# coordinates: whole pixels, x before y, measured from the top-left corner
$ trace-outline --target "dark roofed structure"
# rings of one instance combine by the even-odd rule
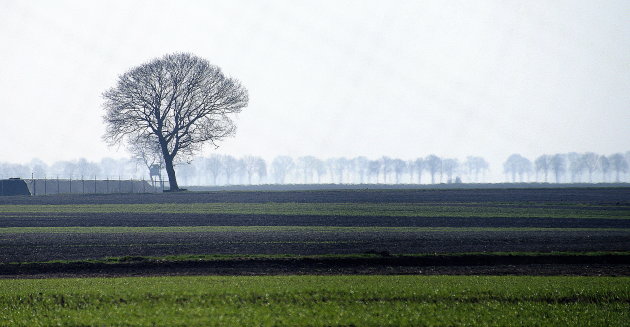
[[[5,196],[26,195],[31,195],[27,185],[25,181],[21,179],[17,178],[12,178],[5,180],[0,180],[0,196]]]

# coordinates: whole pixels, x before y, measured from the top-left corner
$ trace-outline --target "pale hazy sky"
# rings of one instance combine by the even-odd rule
[[[239,155],[252,154],[270,158],[277,155],[333,157],[365,155],[372,158],[385,155],[407,159],[434,154],[446,157],[484,156],[492,161],[493,169],[501,171],[500,163],[514,151],[532,159],[543,153],[596,151],[603,154],[630,151],[630,1],[294,1],[0,1],[0,161],[27,162],[35,156],[47,161],[126,156],[123,148],[109,148],[101,139],[104,130],[101,94],[126,70],[167,53],[191,52],[221,67],[227,74],[239,79],[250,92],[250,103],[237,118],[237,136],[222,143],[220,149],[205,148],[204,155],[216,152]]]

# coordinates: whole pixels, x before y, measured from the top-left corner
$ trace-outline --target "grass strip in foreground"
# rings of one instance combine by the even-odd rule
[[[79,226],[71,227],[8,227],[0,228],[0,234],[39,233],[53,234],[58,233],[68,234],[87,233],[186,233],[219,232],[261,233],[266,232],[272,233],[285,232],[343,233],[360,233],[381,232],[404,233],[445,232],[567,232],[593,232],[597,231],[618,232],[626,232],[630,234],[630,229],[626,228],[551,228],[529,227],[399,227],[365,226],[348,227],[332,226],[173,226],[161,227],[93,226],[85,227]]]
[[[202,277],[112,278],[21,280],[0,280],[0,326],[96,325],[119,326],[385,326],[508,326],[626,326],[630,318],[630,277],[495,277],[453,276],[271,276],[225,277],[208,276]]]

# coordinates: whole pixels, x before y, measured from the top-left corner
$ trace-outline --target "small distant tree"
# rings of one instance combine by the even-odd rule
[[[353,165],[355,171],[359,178],[359,183],[361,184],[365,183],[365,179],[367,175],[368,177],[369,171],[369,160],[365,157],[361,156],[353,159],[352,160],[352,167]]]
[[[78,177],[85,178],[92,178],[96,176],[100,173],[100,168],[96,163],[90,162],[84,158],[80,158],[77,163],[76,165],[78,176]]]
[[[484,174],[489,168],[489,164],[483,157],[468,156],[464,165],[468,172],[469,177],[475,182],[479,182],[479,175],[480,173]]]
[[[603,182],[607,182],[608,177],[607,179],[608,173],[611,168],[611,164],[609,160],[605,155],[601,155],[598,160],[599,166],[599,170],[601,171],[602,175],[602,180]]]
[[[430,155],[423,161],[425,161],[425,165],[431,177],[431,184],[435,184],[435,174],[439,172],[441,172],[442,166],[442,160],[438,157],[435,155]]]
[[[543,172],[544,176],[544,182],[548,182],[548,173],[551,168],[551,156],[547,155],[540,155],[535,161],[535,165],[536,173]]]
[[[550,162],[550,167],[553,172],[554,172],[556,183],[560,183],[560,176],[565,172],[566,168],[565,159],[563,155],[559,154],[556,154],[551,157]]]
[[[425,169],[425,160],[421,158],[417,158],[417,159],[413,161],[413,165],[412,166],[415,171],[417,175],[417,183],[420,184],[422,183],[422,174]]]
[[[381,169],[381,162],[378,160],[370,160],[368,164],[368,172],[370,176],[374,176],[374,181],[377,185],[379,182],[379,177]]]
[[[71,179],[75,178],[75,174],[77,169],[77,167],[76,163],[69,161],[58,161],[53,164],[53,170],[59,175],[63,178],[67,178]]]
[[[259,160],[257,162],[257,170],[258,180],[259,184],[263,183],[267,175],[267,165],[265,160],[261,158],[259,158]]]
[[[221,166],[224,174],[226,178],[226,184],[229,185],[232,183],[232,177],[236,174],[238,173],[239,168],[239,164],[237,159],[230,155],[225,155],[221,157]]]
[[[610,164],[611,168],[616,172],[616,182],[620,182],[620,173],[624,173],[628,171],[628,164],[625,159],[623,155],[620,153],[616,153],[608,157]]]
[[[312,177],[316,159],[314,156],[305,156],[297,158],[297,167],[301,173],[303,178],[303,183],[306,184],[310,181]]]
[[[387,184],[387,178],[393,169],[393,161],[390,157],[384,156],[380,158],[381,164],[381,166],[383,174],[383,180],[384,184]]]
[[[203,160],[203,165],[205,169],[211,176],[212,181],[212,185],[217,185],[217,180],[223,169],[222,166],[223,162],[220,155],[214,154]]]
[[[406,162],[400,159],[396,159],[392,160],[392,169],[394,173],[395,179],[395,183],[398,184],[400,183],[400,179],[401,177],[407,169],[407,165]]]
[[[139,140],[156,142],[160,149],[169,181],[171,191],[179,190],[174,167],[179,162],[189,162],[194,154],[199,151],[204,143],[210,143],[216,146],[217,142],[235,133],[235,126],[229,116],[239,112],[248,105],[248,93],[237,80],[225,76],[220,68],[192,54],[180,53],[165,56],[134,68],[119,77],[117,84],[103,94],[105,100],[104,107],[106,112],[104,119],[107,126],[105,138],[110,144],[118,144],[122,142],[133,143]]]
[[[334,158],[332,162],[333,166],[333,168],[338,179],[338,183],[340,184],[344,183],[344,175],[346,175],[347,174],[350,162],[347,158],[343,157],[338,157],[340,158]]]
[[[589,175],[589,183],[592,183],[592,176],[595,171],[598,170],[599,162],[599,157],[596,153],[589,152],[587,153],[582,154],[581,159],[581,160]]]
[[[272,163],[273,175],[276,183],[280,184],[284,184],[286,177],[294,167],[294,163],[292,158],[288,156],[279,156],[274,159]]]
[[[452,177],[453,175],[457,170],[459,166],[457,159],[454,159],[449,158],[442,160],[442,169],[447,176],[447,179],[448,183],[452,183],[453,181]]]
[[[253,156],[244,156],[242,160],[244,167],[244,169],[247,175],[248,184],[252,185],[252,176],[258,175],[259,181],[266,173],[266,168],[264,173],[260,174],[263,170],[262,168],[266,167],[263,159],[259,157]]]
[[[567,155],[567,157],[569,164],[569,170],[571,177],[571,182],[573,183],[581,181],[583,173],[587,169],[582,155],[572,152]]]
[[[324,176],[326,172],[326,167],[324,163],[321,159],[317,158],[316,158],[313,164],[313,170],[317,176],[317,183],[321,183],[321,179],[323,175]]]
[[[33,158],[30,163],[29,165],[33,174],[34,178],[43,178],[46,176],[46,172],[48,167],[46,163],[39,159],[35,158]]]
[[[508,158],[504,164],[504,170],[506,174],[511,174],[511,181],[516,183],[516,175],[520,176],[518,181],[523,182],[524,180],[523,176],[528,173],[531,169],[531,163],[528,159],[524,157],[519,154],[511,154]]]

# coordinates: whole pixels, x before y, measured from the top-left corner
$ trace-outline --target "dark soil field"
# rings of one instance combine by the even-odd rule
[[[529,205],[536,203],[554,203],[615,204],[630,205],[630,187],[590,188],[581,187],[577,188],[544,188],[464,189],[388,189],[378,190],[372,189],[285,191],[234,191],[133,194],[112,194],[94,195],[72,194],[53,196],[19,197],[0,197],[0,204],[93,204],[116,203],[126,204],[137,203],[196,203],[217,202],[260,203],[270,202],[325,203],[483,203],[491,202],[518,203]]]
[[[595,188],[551,189],[353,190],[257,192],[217,192],[162,194],[95,195],[71,195],[24,197],[0,197],[0,209],[20,204],[18,209],[0,211],[0,277],[31,276],[205,274],[281,274],[304,273],[333,274],[343,273],[464,274],[601,275],[630,275],[630,214],[630,188]],[[83,212],[56,210],[54,205],[149,204],[172,204],[213,203],[263,203],[370,204],[414,203],[472,208],[481,215],[434,217],[420,214],[411,216],[337,215],[292,213],[284,214],[201,213]],[[142,259],[146,257],[162,257],[174,255],[231,255],[232,259],[170,262]],[[497,207],[511,209],[517,208],[524,213],[489,218],[483,216],[484,210]],[[527,211],[541,208],[560,211],[551,218],[529,215]],[[130,257],[135,259],[114,264],[86,262],[107,257]],[[31,212],[28,208],[52,204],[50,211]],[[348,258],[344,255],[378,254],[369,258]],[[585,218],[574,214],[578,208],[583,215],[593,212],[593,217]],[[298,257],[314,255],[331,257],[318,259]],[[270,257],[251,259],[251,255],[265,255]],[[273,257],[291,254],[297,258]],[[63,260],[56,263],[42,263],[53,260]],[[595,251],[606,255],[592,255]]]

